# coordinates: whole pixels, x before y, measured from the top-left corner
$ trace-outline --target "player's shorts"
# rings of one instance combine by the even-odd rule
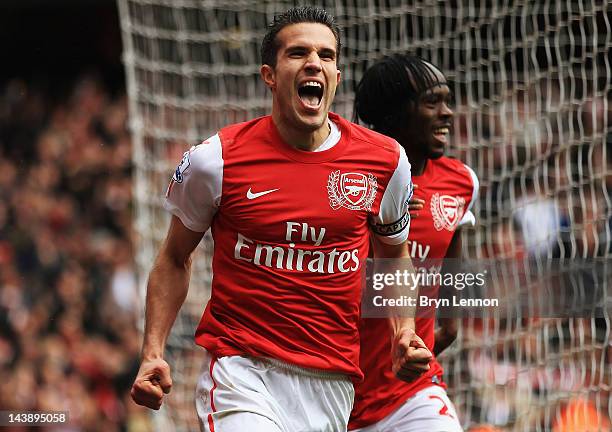
[[[459,422],[455,408],[448,397],[444,388],[434,385],[418,392],[388,416],[376,423],[363,428],[355,429],[350,432],[462,432],[463,430]]]
[[[353,406],[354,392],[352,383],[346,375],[306,369],[271,359],[234,356],[215,358],[206,352],[203,370],[198,380],[196,392],[196,407],[201,430],[207,432],[331,432],[346,431],[348,419]]]

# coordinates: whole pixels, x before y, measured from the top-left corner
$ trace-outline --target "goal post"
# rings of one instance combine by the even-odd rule
[[[455,117],[450,152],[473,168],[480,180],[480,194],[474,209],[478,223],[464,232],[465,255],[477,259],[529,259],[541,262],[559,257],[610,260],[612,213],[611,111],[610,102],[612,28],[609,3],[603,0],[341,0],[308,2],[325,8],[336,16],[342,29],[343,46],[339,61],[342,77],[332,110],[351,120],[354,90],[365,69],[384,54],[414,53],[439,66],[448,78],[455,97]],[[183,152],[215,133],[220,127],[269,113],[270,95],[259,76],[259,47],[267,25],[275,14],[297,4],[292,1],[230,0],[118,0],[123,40],[133,142],[136,260],[143,297],[147,275],[170,220],[161,203],[171,175]],[[604,430],[612,414],[610,391],[612,365],[610,287],[605,279],[597,287],[599,316],[562,318],[462,319],[458,341],[442,356],[449,390],[466,430],[477,430],[480,424],[506,431],[563,431],[589,424],[586,430]],[[207,234],[195,257],[190,292],[169,338],[167,353],[173,371],[174,389],[156,420],[158,430],[197,430],[193,397],[201,356],[193,341],[193,333],[208,299],[210,286],[212,238]],[[592,288],[576,285],[581,294]]]

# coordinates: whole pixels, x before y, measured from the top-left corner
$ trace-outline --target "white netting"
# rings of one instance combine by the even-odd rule
[[[604,0],[570,1],[467,0],[461,1],[345,0],[334,2],[310,2],[325,7],[337,16],[343,30],[343,48],[340,59],[343,77],[333,110],[351,118],[354,87],[366,66],[383,54],[411,52],[437,63],[450,79],[457,100],[453,152],[474,168],[481,181],[480,198],[475,208],[479,224],[467,233],[466,252],[473,258],[532,258],[540,261],[554,257],[610,257],[611,231],[610,91],[612,30],[608,4]],[[137,260],[143,286],[157,247],[167,228],[168,218],[160,203],[170,176],[183,151],[225,125],[268,113],[270,98],[259,77],[259,44],[272,15],[293,6],[295,2],[190,0],[119,0],[134,140],[135,223],[138,235]],[[475,431],[478,424],[494,425],[500,430],[533,431],[604,430],[612,412],[610,398],[611,364],[609,286],[598,285],[600,318],[464,320],[458,341],[444,357],[450,391],[465,427]],[[163,417],[168,423],[158,430],[195,430],[193,399],[194,375],[199,371],[198,352],[193,348],[192,335],[208,296],[211,241],[208,237],[197,254],[189,297],[174,327],[168,350],[176,385]]]

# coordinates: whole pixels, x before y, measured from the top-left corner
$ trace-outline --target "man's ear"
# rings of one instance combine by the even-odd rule
[[[260,71],[260,75],[267,87],[268,87],[272,90],[276,89],[276,84],[275,73],[274,68],[269,65],[265,64],[261,66]]]

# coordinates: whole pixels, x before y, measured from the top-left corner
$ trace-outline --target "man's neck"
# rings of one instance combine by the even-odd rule
[[[273,113],[272,116],[274,123],[282,139],[288,144],[300,150],[307,151],[314,151],[327,139],[331,131],[327,120],[321,127],[314,131],[306,132],[292,127],[283,122],[279,115]]]
[[[407,156],[411,166],[411,176],[418,176],[422,175],[425,169],[428,159],[424,156],[420,154],[415,154],[407,151]]]

